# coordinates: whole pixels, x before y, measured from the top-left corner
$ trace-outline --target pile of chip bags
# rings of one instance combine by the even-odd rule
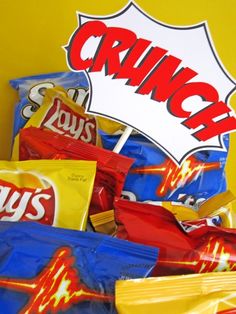
[[[86,113],[86,104],[89,97],[89,84],[84,73],[61,72],[26,77],[9,81],[19,94],[19,101],[15,107],[12,156],[10,161],[0,161],[0,313],[15,314],[81,313],[86,314],[149,314],[156,313],[195,314],[236,313],[235,291],[236,287],[236,214],[234,206],[235,196],[228,190],[224,170],[228,153],[211,150],[194,153],[179,168],[156,146],[140,134],[132,133],[119,154],[112,151],[125,127],[118,123]],[[224,135],[224,146],[229,149],[229,135]]]

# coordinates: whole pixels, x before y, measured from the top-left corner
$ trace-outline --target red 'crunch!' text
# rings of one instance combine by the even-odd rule
[[[77,29],[71,38],[67,50],[68,63],[73,71],[86,70],[90,72],[102,71],[105,66],[105,75],[113,75],[113,79],[127,79],[126,85],[138,87],[135,92],[142,95],[146,95],[150,94],[151,99],[158,102],[166,102],[168,112],[172,115],[183,119],[182,124],[189,129],[195,130],[192,134],[198,141],[205,141],[221,134],[229,132],[236,129],[236,119],[231,108],[224,102],[219,99],[219,95],[216,89],[208,83],[204,82],[190,82],[190,80],[199,74],[189,67],[182,67],[177,70],[181,64],[182,60],[168,53],[168,50],[155,46],[154,48],[151,41],[143,38],[138,38],[134,32],[128,29],[117,27],[108,27],[101,21],[88,21]],[[211,104],[196,113],[190,111],[186,111],[183,107],[183,101],[192,96],[200,96],[203,102],[208,102]],[[100,37],[101,39],[94,56],[90,58],[82,58],[81,52],[85,44],[91,37]],[[127,51],[124,58],[120,61],[120,53]],[[136,65],[141,56],[143,56],[137,67]]]

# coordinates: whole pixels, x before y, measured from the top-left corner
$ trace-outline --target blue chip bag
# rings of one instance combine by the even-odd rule
[[[56,73],[53,73],[31,76],[21,78],[9,81],[11,85],[14,89],[18,90],[20,99],[15,108],[14,119],[14,137],[18,134],[20,129],[25,125],[28,120],[32,115],[41,105],[43,101],[45,90],[47,88],[52,88],[56,86],[61,86],[66,89],[68,94],[74,101],[80,105],[85,106],[89,95],[88,87],[89,87],[87,79],[83,72],[60,72]]]
[[[101,314],[116,313],[114,305],[114,289],[115,281],[119,279],[147,277],[151,274],[157,260],[158,249],[95,233],[55,228],[31,222],[20,222],[16,223],[6,222],[0,222],[0,312],[10,314],[41,314],[66,313]]]
[[[123,196],[128,199],[135,201],[179,201],[198,209],[198,204],[214,195],[226,191],[226,181],[224,169],[226,162],[229,144],[229,135],[224,135],[224,142],[227,152],[209,150],[197,152],[185,160],[181,168],[178,168],[172,160],[167,156],[155,145],[143,136],[139,134],[133,134],[127,140],[120,153],[124,155],[136,159],[128,174],[124,187]],[[101,135],[103,147],[112,151],[120,136],[116,135],[108,135],[101,131]]]

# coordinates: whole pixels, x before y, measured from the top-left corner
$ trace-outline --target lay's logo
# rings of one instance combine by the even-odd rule
[[[37,176],[31,173],[25,172],[19,173],[20,172],[8,171],[0,173],[0,221],[35,221],[49,225],[53,225],[55,213],[55,194],[52,186],[45,178],[41,179]]]
[[[54,98],[53,104],[47,113],[41,125],[42,126],[47,128],[57,133],[74,138],[75,139],[79,139],[84,142],[96,145],[96,133],[97,131],[96,126],[96,122],[95,118],[91,118],[84,116],[80,115],[79,113],[75,112],[69,107],[65,104],[63,102],[60,98]]]

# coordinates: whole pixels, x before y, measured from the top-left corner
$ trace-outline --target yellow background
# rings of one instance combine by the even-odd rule
[[[35,74],[58,71],[68,70],[64,50],[60,47],[67,43],[70,36],[77,26],[76,11],[97,15],[106,15],[117,11],[127,4],[127,0],[82,0],[0,0],[0,159],[8,159],[10,152],[14,105],[18,96],[8,84],[9,79]],[[208,24],[216,49],[225,67],[232,76],[236,79],[236,0],[139,0],[135,2],[156,19],[174,25],[186,26],[207,20]],[[232,133],[231,138],[230,152],[227,164],[227,174],[228,186],[236,195],[236,168],[235,164],[236,140],[236,133]],[[231,97],[230,103],[236,110],[236,95]]]

